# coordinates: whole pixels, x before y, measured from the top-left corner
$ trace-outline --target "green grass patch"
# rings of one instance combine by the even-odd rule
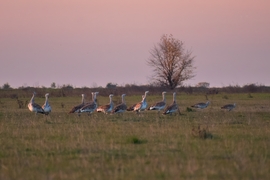
[[[126,142],[128,143],[135,144],[142,144],[148,142],[145,140],[141,139],[136,136],[132,136],[128,137]]]

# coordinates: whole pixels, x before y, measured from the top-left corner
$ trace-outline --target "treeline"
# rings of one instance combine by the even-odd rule
[[[120,87],[116,86],[103,88],[103,87],[90,88],[86,87],[80,88],[74,88],[71,86],[64,86],[61,88],[48,88],[44,87],[40,88],[32,87],[27,87],[15,89],[10,88],[8,89],[0,89],[0,98],[15,98],[13,99],[21,98],[29,98],[35,90],[36,94],[37,92],[37,97],[44,97],[44,93],[50,93],[50,97],[64,97],[81,96],[81,94],[84,94],[91,98],[91,92],[99,92],[99,96],[108,96],[109,94],[113,94],[116,96],[120,95],[124,93],[128,95],[142,95],[146,90],[150,91],[152,95],[160,95],[162,91],[172,92],[176,91],[177,92],[189,94],[203,94],[208,95],[208,94],[231,93],[270,93],[270,86],[251,84],[240,87],[241,86],[230,86],[219,88],[194,87],[188,86],[184,86],[176,88],[173,91],[165,87],[160,87],[145,85],[127,85],[124,87]]]

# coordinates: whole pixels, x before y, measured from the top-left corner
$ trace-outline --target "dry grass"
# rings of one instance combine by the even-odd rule
[[[49,98],[54,111],[47,117],[33,114],[26,109],[19,109],[16,100],[6,99],[1,99],[0,112],[0,179],[129,179],[270,179],[270,132],[269,128],[270,118],[269,94],[252,94],[253,98],[249,98],[246,94],[228,95],[228,99],[224,100],[223,95],[208,97],[211,102],[210,106],[204,110],[198,110],[189,112],[185,111],[187,107],[199,101],[203,101],[204,96],[179,95],[177,101],[183,114],[179,116],[160,116],[155,112],[144,112],[139,117],[135,113],[129,112],[122,115],[108,115],[95,113],[90,116],[84,114],[80,117],[66,114],[70,108],[80,102],[80,98]],[[237,103],[237,108],[231,112],[223,111],[218,107],[224,104],[232,101]],[[136,103],[141,97],[126,97],[128,104]],[[99,98],[99,103],[103,104],[108,102],[108,96]],[[148,97],[149,104],[160,97]],[[37,103],[42,104],[45,99],[36,99]],[[66,104],[62,108],[61,103]],[[194,127],[194,134],[191,133]]]

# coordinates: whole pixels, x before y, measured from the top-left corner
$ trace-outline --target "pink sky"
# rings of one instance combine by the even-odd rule
[[[44,86],[49,87],[53,81],[58,85],[70,84],[76,87],[83,87],[104,86],[110,82],[120,85],[131,84],[148,84],[152,69],[145,64],[150,55],[149,51],[158,42],[163,34],[171,34],[176,38],[183,41],[187,50],[192,50],[195,57],[196,76],[191,80],[185,82],[186,85],[193,85],[203,81],[209,82],[211,87],[216,86],[241,85],[255,83],[270,85],[270,0],[264,0],[145,0],[130,1],[124,0],[83,0],[77,1],[73,0],[48,0],[40,1],[32,0],[16,1],[2,0],[0,4],[0,86],[7,82],[13,87],[26,86]]]

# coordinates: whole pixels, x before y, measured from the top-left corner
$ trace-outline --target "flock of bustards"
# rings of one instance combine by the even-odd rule
[[[126,94],[122,94],[122,102],[115,106],[112,100],[113,94],[110,94],[109,97],[110,101],[109,104],[98,106],[97,99],[98,92],[92,92],[92,101],[85,103],[85,94],[82,94],[82,103],[78,105],[73,107],[68,113],[78,113],[79,116],[82,113],[86,113],[89,115],[96,111],[98,112],[102,112],[106,114],[112,114],[123,113],[126,111],[133,111],[139,114],[141,111],[150,110],[157,110],[158,112],[163,111],[163,115],[175,113],[180,113],[179,107],[176,101],[176,92],[173,93],[173,100],[171,104],[166,106],[166,98],[165,96],[166,92],[162,92],[162,97],[163,97],[162,101],[157,102],[147,108],[148,105],[146,99],[147,95],[150,91],[145,91],[144,95],[142,95],[142,100],[139,102],[129,107],[127,107],[125,100]],[[33,112],[48,115],[51,111],[51,107],[48,101],[49,93],[45,93],[45,102],[43,106],[41,106],[34,102],[34,100],[36,93],[34,92],[32,97],[28,105],[29,110]],[[202,109],[207,108],[210,102],[208,101],[205,103],[198,103],[191,106],[193,108]],[[236,103],[232,104],[227,104],[221,107],[221,109],[226,109],[230,111],[236,107]]]

